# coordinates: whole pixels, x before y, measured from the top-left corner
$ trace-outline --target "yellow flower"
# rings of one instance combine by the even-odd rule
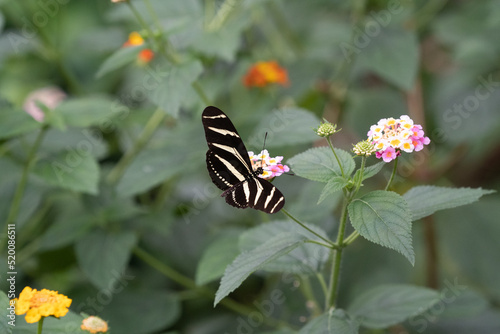
[[[72,300],[66,296],[50,290],[44,289],[38,291],[29,287],[25,287],[19,296],[20,297],[15,299],[16,315],[21,315],[26,313],[25,320],[29,323],[34,323],[39,321],[43,317],[51,316],[60,317],[64,316],[68,313],[68,308],[71,304]]]
[[[145,42],[143,38],[139,33],[134,31],[129,34],[129,38],[128,39],[123,45],[123,47],[135,46],[139,46],[144,44]],[[138,59],[138,64],[143,65],[149,63],[154,57],[154,53],[151,49],[147,48],[142,50],[139,52],[137,60]]]
[[[144,39],[142,37],[139,33],[134,31],[129,34],[129,38],[128,39],[124,44],[124,46],[136,46],[141,45],[144,43]]]
[[[105,333],[108,331],[108,327],[107,322],[106,322],[100,318],[95,316],[89,316],[82,321],[81,328],[82,330],[86,330],[93,334],[100,333]]]
[[[285,86],[289,84],[287,71],[283,68],[275,61],[270,61],[266,62],[262,61],[253,65],[248,71],[244,77],[243,80],[244,85],[248,87],[264,87],[270,84],[277,83]]]

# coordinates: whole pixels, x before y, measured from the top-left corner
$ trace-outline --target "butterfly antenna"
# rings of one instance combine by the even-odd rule
[[[265,134],[263,146],[262,152],[263,150],[264,152],[266,140],[267,138],[268,132],[266,132]]]

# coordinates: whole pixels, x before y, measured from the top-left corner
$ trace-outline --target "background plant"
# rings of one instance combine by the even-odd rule
[[[428,150],[400,159],[392,190],[402,195],[418,184],[498,189],[499,110],[498,51],[498,1],[466,2],[436,1],[226,1],[135,1],[115,4],[105,1],[46,1],[0,1],[0,172],[0,210],[5,234],[9,220],[16,223],[17,294],[26,286],[56,290],[73,299],[69,314],[60,320],[46,319],[44,326],[50,332],[79,332],[80,312],[96,314],[109,321],[111,332],[144,333],[178,332],[183,333],[264,333],[315,332],[329,324],[351,320],[340,310],[322,316],[321,283],[307,274],[320,270],[329,253],[304,250],[299,258],[282,257],[248,278],[241,287],[213,309],[213,298],[224,269],[242,251],[263,244],[263,236],[279,235],[298,226],[284,217],[228,207],[219,197],[220,193],[211,183],[204,167],[205,146],[200,118],[204,106],[213,104],[228,112],[250,150],[259,151],[266,131],[269,153],[289,158],[321,144],[312,130],[323,116],[343,130],[333,137],[335,147],[348,151],[379,118],[408,114],[425,129],[432,141]],[[496,264],[498,225],[498,194],[493,194],[472,205],[413,218],[415,268],[398,254],[358,238],[344,254],[337,306],[355,315],[366,305],[378,305],[388,291],[394,296],[409,296],[407,285],[426,286],[443,293],[433,307],[404,321],[398,318],[389,330],[376,312],[362,324],[361,332],[462,333],[497,333],[499,328],[498,301],[500,289]],[[332,237],[338,228],[339,191],[318,201],[326,183],[282,175],[275,183],[288,199],[286,209]],[[288,72],[290,85],[249,89],[241,81],[250,66],[260,60],[277,60]],[[35,89],[50,86],[61,87],[67,98],[53,109],[39,105],[45,112],[45,122],[40,124],[22,110],[26,96]],[[392,168],[384,167],[379,174],[365,181],[362,192],[385,187]],[[140,33],[145,44],[123,48],[132,30]],[[146,48],[154,51],[154,59],[139,66],[136,56]],[[36,332],[20,317],[14,332]],[[6,239],[2,239],[2,255],[5,259]],[[8,283],[2,279],[2,290],[8,292]],[[2,293],[1,305],[9,304]],[[10,329],[1,317],[0,325]]]

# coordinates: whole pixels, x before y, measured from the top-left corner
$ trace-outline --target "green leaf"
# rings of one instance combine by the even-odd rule
[[[334,193],[341,190],[349,183],[343,178],[341,177],[333,177],[326,185],[323,189],[320,195],[319,199],[317,203],[319,204],[329,196]]]
[[[87,333],[80,329],[82,322],[83,316],[74,312],[70,310],[65,316],[60,318],[56,318],[51,316],[45,318],[43,325],[43,333],[60,334],[80,334]],[[25,322],[24,317],[18,317],[16,322],[14,334],[37,334],[37,323],[33,324]]]
[[[120,110],[118,102],[114,102],[106,97],[93,96],[95,97],[89,97],[67,100],[58,105],[54,111],[55,114],[63,119],[64,123],[68,126],[81,127],[86,127],[94,125],[100,125],[112,119],[118,112]]]
[[[216,293],[214,304],[215,306],[226,296],[240,286],[243,281],[252,273],[262,268],[267,264],[276,259],[288,253],[299,246],[304,242],[305,238],[301,235],[289,233],[281,233],[255,248],[250,251],[241,253],[226,269],[221,281],[219,288]]]
[[[235,60],[235,56],[242,42],[241,35],[242,30],[251,22],[250,16],[246,15],[241,15],[238,20],[232,20],[223,26],[222,28],[215,31],[206,31],[206,30],[199,32],[191,43],[191,47],[209,56],[219,57],[229,62],[233,62]],[[203,30],[202,24],[200,24],[199,30]]]
[[[314,319],[301,329],[298,334],[357,334],[359,329],[359,324],[356,320],[352,319],[341,309],[336,309],[324,314]]]
[[[100,78],[106,74],[113,71],[118,69],[126,65],[135,61],[138,55],[142,50],[146,48],[145,43],[144,45],[125,47],[119,49],[109,56],[101,65],[98,70],[96,74],[96,78]]]
[[[49,227],[42,236],[41,241],[40,249],[44,251],[60,248],[68,245],[80,238],[95,224],[95,218],[86,209],[77,196],[66,196],[62,198],[55,204],[58,215],[51,223]]]
[[[0,320],[0,333],[11,334],[14,327],[8,323],[14,321],[13,323],[15,324],[16,318],[14,307],[11,311],[9,308],[10,307],[9,302],[11,301],[9,300],[19,296],[17,295],[13,296],[12,295],[10,299],[4,291],[0,291],[0,306],[3,311],[2,316]],[[6,278],[9,279],[8,275]]]
[[[486,190],[479,188],[474,189],[468,188],[451,188],[432,186],[418,186],[412,188],[403,195],[403,197],[408,204],[411,211],[412,220],[414,221],[433,214],[437,211],[456,207],[472,203],[478,200],[482,196],[496,192],[493,190]]]
[[[99,172],[99,166],[95,158],[85,152],[73,150],[63,152],[55,156],[46,158],[37,163],[34,169],[33,173],[48,184],[67,189],[92,194],[97,194],[98,190]]]
[[[319,271],[328,258],[329,252],[327,248],[311,243],[304,243],[285,255],[265,265],[262,269],[271,272],[288,272],[292,273],[313,275]],[[297,235],[301,235],[305,238],[312,240],[323,242],[321,239],[294,222],[289,220],[283,221],[276,221],[257,226],[243,233],[240,237],[239,247],[243,251],[251,251],[263,243],[286,231],[288,233],[293,233]],[[327,234],[318,226],[307,224],[308,227],[320,235],[327,239]]]
[[[237,256],[240,253],[238,243],[239,235],[229,234],[231,235],[224,235],[213,242],[208,246],[198,264],[196,275],[196,285],[203,285],[221,277],[224,273],[225,269]]]
[[[353,300],[348,309],[349,314],[357,317],[363,326],[376,329],[385,328],[398,323],[423,312],[439,301],[439,292],[427,288],[415,286],[398,284],[387,285],[379,286],[363,293]]]
[[[150,94],[151,101],[157,106],[174,117],[178,116],[180,108],[189,93],[193,91],[191,85],[199,76],[203,71],[203,67],[200,61],[197,60],[170,67],[167,72],[162,72],[158,71],[158,78],[159,82],[156,88],[151,91]]]
[[[185,168],[186,158],[186,152],[181,152],[172,145],[166,148],[142,151],[130,165],[120,180],[117,186],[117,192],[120,197],[126,197],[140,193],[156,185],[180,172]]]
[[[363,180],[365,180],[372,177],[380,172],[382,168],[387,164],[383,161],[376,164],[369,166],[364,169],[363,178]],[[357,175],[359,170],[357,171],[356,172]]]
[[[342,176],[340,168],[334,155],[329,147],[320,147],[310,149],[293,157],[287,161],[291,168],[295,174],[310,180],[327,183],[333,178]],[[346,176],[350,175],[355,168],[355,164],[351,156],[348,152],[336,148],[335,151],[343,167]]]
[[[415,257],[412,245],[411,224],[411,218],[407,203],[401,196],[394,192],[380,190],[371,192],[351,202],[348,207],[349,217],[354,228],[364,237],[370,241],[395,250],[399,252],[403,255],[414,265]]]
[[[27,113],[23,110],[18,109],[14,109],[8,107],[2,109],[0,113],[0,139],[4,139],[13,137],[34,131],[42,126],[42,124],[34,120],[32,116]]]
[[[98,288],[107,289],[122,278],[130,257],[132,249],[135,245],[137,241],[135,233],[129,232],[111,233],[103,231],[95,231],[78,240],[75,246],[76,256],[81,269],[87,276],[90,281]]]
[[[318,138],[313,128],[318,126],[320,120],[313,114],[309,111],[299,108],[293,108],[289,107],[276,110],[264,116],[247,142],[250,147],[258,147],[267,133],[266,147],[276,147],[315,142]]]
[[[413,87],[417,72],[419,63],[419,47],[416,30],[405,29],[399,25],[393,25],[389,27],[380,29],[380,33],[373,38],[365,34],[360,38],[365,40],[361,43],[366,47],[356,47],[358,54],[355,65],[355,70],[365,70],[372,71],[379,75],[386,80],[404,90],[409,90]]]
[[[114,290],[120,292],[112,295],[112,300],[103,309],[99,314],[103,319],[109,321],[109,327],[112,328],[112,333],[160,333],[175,323],[181,314],[181,305],[178,297],[174,294],[170,292],[161,290],[147,290],[131,291],[128,286],[132,281],[140,278],[128,275],[121,282],[117,283]],[[93,310],[93,304],[87,304],[89,310]],[[137,310],[141,310],[140,314]]]

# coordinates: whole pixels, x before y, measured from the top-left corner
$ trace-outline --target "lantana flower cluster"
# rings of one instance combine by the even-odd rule
[[[275,61],[260,61],[251,66],[243,78],[243,84],[247,87],[265,87],[272,84],[279,84],[286,87],[289,83],[288,75],[287,71],[283,68]]]
[[[290,171],[290,168],[286,165],[280,164],[284,156],[270,157],[268,150],[262,150],[259,154],[255,154],[251,151],[248,152],[252,167],[254,171],[258,169],[256,168],[262,167],[263,173],[259,175],[260,178],[267,179],[271,179],[278,176]]]
[[[406,115],[402,115],[398,119],[392,118],[382,118],[376,125],[372,125],[367,135],[368,136],[368,140],[372,142],[376,150],[376,157],[380,159],[381,158],[386,162],[390,162],[400,155],[402,150],[408,153],[422,150],[424,146],[430,144],[430,139],[425,135],[421,125],[415,124],[411,118]]]
[[[41,318],[50,316],[59,317],[65,316],[72,301],[67,296],[60,294],[56,291],[44,289],[39,291],[30,287],[25,287],[16,300],[15,298],[15,311],[17,315],[26,314],[25,319],[27,323],[33,323],[38,322]]]
[[[93,334],[102,333],[107,333],[108,329],[108,323],[103,320],[99,317],[95,316],[89,316],[83,320],[80,328]]]

